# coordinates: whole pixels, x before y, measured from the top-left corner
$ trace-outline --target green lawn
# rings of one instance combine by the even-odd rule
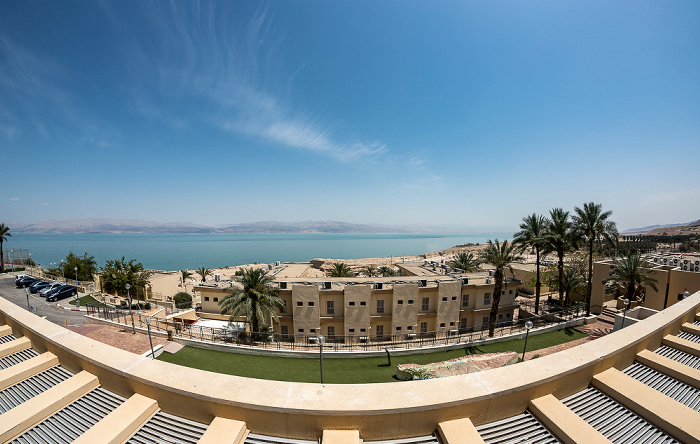
[[[107,307],[106,305],[101,302],[98,301],[91,296],[84,296],[79,298],[81,307],[85,307],[87,303],[88,304],[89,304],[100,307]],[[71,298],[69,302],[70,305],[76,305],[76,302],[75,298]]]
[[[320,382],[319,358],[292,358],[259,356],[207,350],[193,347],[184,347],[181,351],[175,354],[164,353],[159,356],[159,360],[220,373],[263,379],[304,382]],[[442,352],[408,356],[392,356],[391,361],[392,366],[388,366],[386,356],[369,358],[331,358],[329,354],[324,354],[323,364],[324,368],[324,383],[362,383],[395,382],[396,365],[409,363],[424,364],[442,361],[471,354],[476,354],[509,351],[523,352],[524,340],[513,340],[483,346]],[[584,333],[570,328],[529,337],[527,351],[545,348],[585,337]]]

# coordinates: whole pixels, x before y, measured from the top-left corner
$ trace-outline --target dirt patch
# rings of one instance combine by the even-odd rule
[[[517,362],[517,353],[513,352],[504,352],[460,357],[445,361],[423,365],[413,364],[401,364],[397,366],[397,378],[402,380],[423,379],[428,379],[472,373],[501,367],[510,363]]]

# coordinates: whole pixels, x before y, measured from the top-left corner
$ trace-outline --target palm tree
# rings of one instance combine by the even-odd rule
[[[475,258],[473,253],[469,252],[459,252],[447,263],[453,268],[457,268],[462,270],[465,272],[472,272],[478,269],[480,264],[477,258]]]
[[[505,240],[500,244],[497,238],[493,243],[490,239],[486,248],[482,250],[480,258],[482,262],[487,263],[495,267],[494,278],[494,290],[489,321],[489,337],[493,337],[503,285],[504,277],[504,269],[507,268],[513,273],[511,263],[523,260],[518,254],[517,247]]]
[[[211,274],[211,270],[205,267],[201,267],[195,271],[197,272],[196,273],[200,275],[202,279],[201,281],[204,282],[206,282],[206,276],[210,275]]]
[[[533,214],[523,218],[523,223],[520,224],[520,231],[516,233],[513,240],[513,244],[519,247],[521,252],[529,248],[535,252],[536,256],[536,283],[535,288],[536,292],[535,311],[538,315],[541,290],[540,265],[540,254],[546,251],[547,244],[543,241],[547,225],[549,221],[540,215]]]
[[[580,287],[585,283],[585,279],[581,275],[577,274],[573,268],[568,267],[565,271],[563,277],[563,286],[565,297],[566,305],[569,305],[571,300],[570,295],[571,293]]]
[[[331,268],[328,272],[328,276],[333,277],[350,277],[355,276],[350,270],[347,264],[343,263],[334,263]]]
[[[656,284],[658,281],[650,276],[648,268],[645,268],[640,254],[630,254],[628,256],[614,259],[608,278],[604,280],[605,283],[612,282],[622,286],[626,291],[626,297],[630,300],[639,299],[643,306],[643,298],[641,295],[641,291],[645,286],[649,286],[656,291],[658,291]]]
[[[597,240],[604,239],[609,242],[613,242],[616,238],[618,234],[615,222],[607,220],[612,215],[612,211],[602,212],[602,204],[588,203],[584,203],[583,208],[575,207],[575,214],[573,217],[573,223],[579,237],[585,240],[588,245],[588,267],[586,297],[586,315],[590,316],[590,309],[592,286],[592,276],[593,252],[594,244]]]
[[[569,219],[569,212],[565,211],[561,208],[555,208],[550,211],[550,219],[546,227],[544,238],[544,242],[548,250],[556,252],[558,257],[558,289],[560,303],[564,302],[563,274],[564,274],[564,255],[576,248],[576,235],[573,229],[573,225]]]
[[[180,270],[182,286],[182,287],[186,293],[186,280],[192,277],[193,273],[188,270]]]
[[[286,304],[278,295],[278,288],[272,285],[273,277],[265,274],[258,268],[243,269],[240,276],[235,277],[238,284],[233,287],[233,291],[219,302],[222,314],[230,313],[230,321],[234,321],[240,316],[244,314],[251,327],[251,333],[260,332],[262,326],[267,327],[266,322],[269,315],[276,321],[280,321],[274,309],[276,308],[282,312],[286,312]]]
[[[363,269],[363,273],[365,273],[367,277],[372,277],[376,276],[378,272],[377,268],[372,265],[368,265]]]
[[[396,272],[394,268],[387,266],[380,266],[378,270],[379,274],[384,277],[388,277],[395,276]]]
[[[0,272],[4,271],[4,257],[2,243],[8,240],[7,238],[13,236],[10,232],[10,228],[5,225],[4,223],[0,223]]]

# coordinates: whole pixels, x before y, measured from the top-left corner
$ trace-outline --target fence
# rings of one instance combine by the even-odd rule
[[[173,336],[215,343],[225,343],[237,345],[253,345],[264,349],[299,350],[318,350],[318,335],[288,335],[270,332],[252,333],[235,331],[229,328],[213,328],[187,324],[180,321],[167,320],[151,317],[150,326],[152,330],[168,331]],[[381,351],[385,349],[406,349],[432,346],[468,343],[487,338],[489,331],[488,327],[473,327],[442,332],[422,332],[374,336],[347,336],[337,335],[326,338],[324,349],[336,351]],[[495,327],[494,338],[526,331],[525,322],[530,320],[535,328],[564,323],[585,314],[579,306],[537,316],[533,316],[499,324]],[[145,314],[123,310],[114,310],[88,305],[87,310],[89,315],[131,327],[133,318],[133,326],[140,328],[147,328]]]

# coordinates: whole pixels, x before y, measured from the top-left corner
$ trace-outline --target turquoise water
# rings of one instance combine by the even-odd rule
[[[124,257],[141,262],[146,268],[164,270],[193,269],[201,267],[213,268],[258,262],[269,263],[276,261],[287,262],[302,262],[317,258],[352,258],[413,255],[439,250],[467,243],[484,243],[489,239],[512,239],[511,233],[494,233],[488,234],[442,235],[398,234],[183,234],[171,235],[121,234],[47,235],[15,235],[4,244],[4,249],[27,249],[35,261],[43,265],[60,261],[71,251],[81,256],[86,252],[95,257],[99,267],[103,266],[106,260]]]

